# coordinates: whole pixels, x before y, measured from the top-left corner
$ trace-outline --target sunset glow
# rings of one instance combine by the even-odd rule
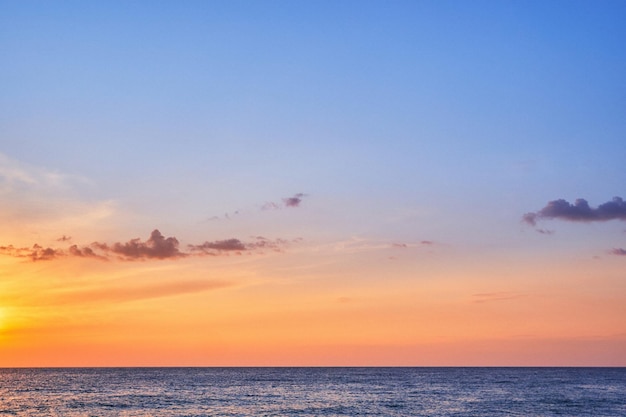
[[[0,45],[5,62],[0,71],[0,367],[59,366],[397,366],[481,365],[626,366],[626,117],[626,48],[626,2],[218,2],[46,3],[25,1],[2,4]]]

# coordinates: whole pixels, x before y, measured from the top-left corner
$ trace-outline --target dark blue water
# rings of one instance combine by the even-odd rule
[[[0,369],[0,416],[362,416],[622,416],[626,416],[626,368],[120,368],[81,368],[77,369]]]

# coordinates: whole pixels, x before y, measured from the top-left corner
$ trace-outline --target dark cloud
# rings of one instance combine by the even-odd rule
[[[610,251],[611,254],[621,256],[626,256],[626,249],[620,248],[615,248]]]
[[[211,242],[207,241],[199,245],[187,245],[191,251],[196,251],[205,253],[210,254],[214,254],[215,252],[232,251],[244,251],[248,249],[248,247],[238,239],[229,239],[225,240],[220,240]]]
[[[587,201],[583,199],[578,199],[572,204],[562,199],[551,201],[541,210],[524,214],[523,221],[534,226],[538,220],[545,219],[560,219],[569,221],[580,222],[606,221],[615,219],[620,220],[626,220],[626,202],[620,197],[615,197],[610,201],[602,204],[595,208],[590,207]]]
[[[143,242],[139,238],[133,239],[127,242],[123,243],[118,242],[110,246],[105,244],[93,243],[98,248],[121,256],[127,260],[135,260],[156,258],[157,259],[180,258],[188,255],[178,250],[179,242],[175,237],[165,238],[158,229],[154,229],[147,241]]]
[[[50,248],[51,247],[44,248],[38,245],[34,245],[30,254],[31,259],[34,261],[46,260],[50,260],[63,255],[63,252],[56,249]]]
[[[79,257],[89,257],[96,258],[104,260],[108,259],[104,256],[97,254],[92,248],[88,247],[84,247],[80,248],[76,245],[73,245],[68,248],[69,255]]]

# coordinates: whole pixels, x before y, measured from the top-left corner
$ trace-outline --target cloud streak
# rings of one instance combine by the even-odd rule
[[[474,303],[485,303],[499,301],[515,300],[520,298],[527,297],[528,294],[516,292],[493,292],[489,293],[481,293],[473,294],[474,299]]]
[[[274,202],[269,202],[265,204],[260,208],[263,210],[278,210],[284,208],[295,208],[300,207],[302,201],[306,194],[302,193],[297,193],[291,197],[283,198],[282,200],[282,204]]]
[[[557,219],[575,222],[587,222],[617,220],[626,220],[626,202],[620,197],[614,197],[611,201],[601,204],[596,208],[592,208],[585,199],[578,199],[572,204],[563,199],[551,201],[541,210],[524,214],[522,220],[528,224],[535,226],[537,221],[547,219]]]
[[[299,208],[303,200],[307,195],[303,193],[297,193],[290,197],[282,198],[280,202],[273,201],[267,202],[260,206],[260,211],[267,211],[280,210],[286,208]],[[214,215],[204,220],[206,221],[232,220],[241,214],[245,214],[251,210],[236,210],[236,211],[225,213],[221,216]],[[258,205],[255,210],[259,210]]]
[[[283,198],[283,202],[286,207],[299,207],[303,197],[306,195],[302,193],[298,193],[293,196],[288,198]]]
[[[270,240],[261,236],[256,236],[253,241],[244,243],[238,239],[234,239],[220,240],[211,242],[207,241],[198,245],[188,245],[189,250],[194,253],[209,255],[216,255],[232,253],[239,254],[248,251],[256,251],[265,249],[275,251],[281,251],[282,247],[289,243],[287,240],[282,239]],[[299,242],[299,239],[294,240]]]
[[[143,241],[139,238],[132,239],[126,242],[118,242],[110,244],[97,241],[85,246],[74,244],[65,249],[40,246],[36,244],[31,247],[0,246],[0,254],[17,258],[22,258],[34,261],[47,261],[67,257],[90,258],[105,260],[115,259],[125,261],[136,261],[178,259],[193,256],[215,256],[253,252],[259,253],[265,250],[280,252],[282,248],[292,242],[299,242],[301,238],[290,241],[283,239],[271,240],[261,236],[252,237],[248,243],[235,238],[222,240],[206,241],[204,243],[187,245],[187,251],[181,250],[179,241],[174,237],[164,237],[159,230],[155,228],[147,240]]]

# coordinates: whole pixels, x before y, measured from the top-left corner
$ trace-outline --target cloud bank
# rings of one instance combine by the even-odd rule
[[[290,241],[282,239],[271,240],[260,236],[252,237],[250,242],[243,242],[235,238],[223,240],[209,241],[199,244],[189,244],[186,251],[181,250],[179,242],[175,237],[164,237],[159,230],[155,228],[147,240],[143,241],[137,237],[126,242],[118,242],[110,244],[97,241],[85,246],[74,244],[65,249],[45,247],[36,244],[31,247],[0,246],[0,255],[29,259],[33,261],[44,261],[67,257],[93,258],[103,260],[115,259],[125,261],[177,259],[193,256],[201,256],[210,255],[214,256],[227,255],[231,253],[240,254],[253,251],[260,252],[264,250],[281,251],[283,247],[292,242],[297,242],[301,239]]]
[[[521,220],[535,227],[537,221],[545,219],[558,219],[576,222],[587,222],[615,220],[626,220],[626,202],[620,197],[615,197],[610,201],[602,204],[595,208],[590,207],[588,203],[585,199],[578,199],[572,204],[563,199],[551,201],[541,210],[524,214]]]

